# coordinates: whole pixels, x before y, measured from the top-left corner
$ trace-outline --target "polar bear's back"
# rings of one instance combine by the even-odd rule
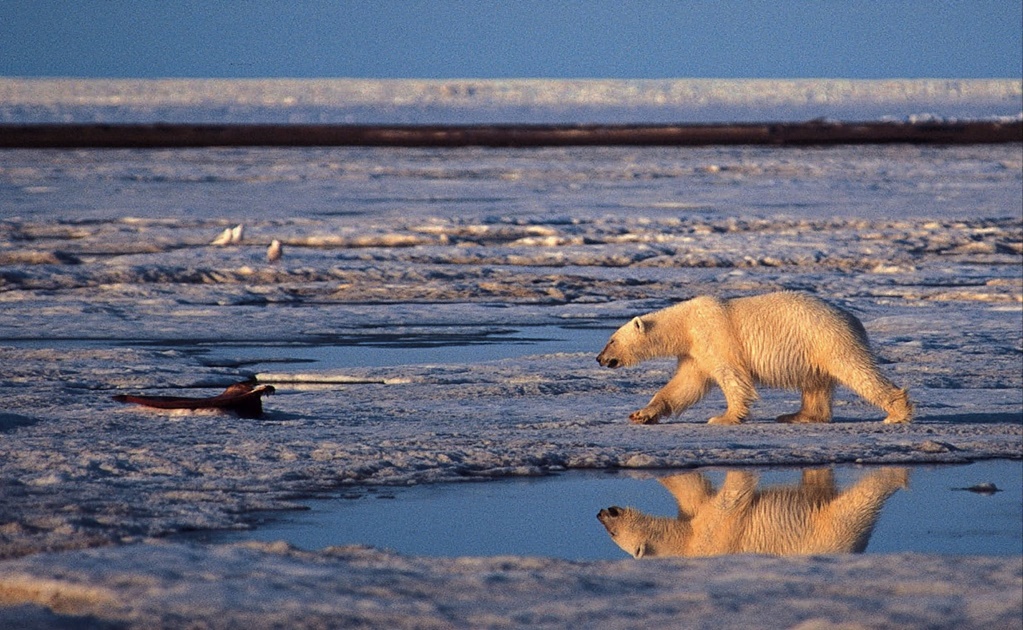
[[[743,348],[748,367],[757,382],[776,387],[801,388],[810,382],[827,380],[838,364],[865,366],[874,365],[865,329],[855,316],[810,295],[794,292],[777,292],[762,295],[732,299],[726,302],[726,308],[738,339]]]

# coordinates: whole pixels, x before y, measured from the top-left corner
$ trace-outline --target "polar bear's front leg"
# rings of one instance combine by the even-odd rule
[[[630,414],[629,421],[635,424],[657,424],[661,417],[670,415],[670,411],[663,406],[655,404],[653,399],[647,406]]]
[[[752,383],[751,377],[744,371],[725,365],[716,370],[714,377],[725,397],[727,406],[726,413],[710,418],[708,424],[732,425],[741,423],[748,417],[750,404],[756,399],[757,395]]]
[[[675,374],[669,382],[660,390],[656,393],[647,406],[631,414],[629,418],[631,422],[638,424],[655,424],[663,417],[670,416],[683,411],[700,400],[709,389],[710,381],[707,374],[698,369],[694,361],[688,358],[680,360]]]

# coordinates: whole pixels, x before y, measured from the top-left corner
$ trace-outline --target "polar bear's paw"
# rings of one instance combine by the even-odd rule
[[[796,424],[811,423],[825,423],[830,421],[830,418],[817,417],[800,412],[799,413],[787,414],[783,414],[777,417],[776,421],[780,423]]]
[[[885,407],[889,414],[884,420],[884,424],[902,424],[911,422],[914,411],[914,406],[908,397],[908,393],[906,389],[897,389],[893,394]]]
[[[658,424],[662,414],[649,408],[645,408],[631,413],[628,419],[634,424]]]
[[[708,424],[719,425],[737,425],[742,423],[743,419],[726,413],[726,414],[715,416],[709,419]]]

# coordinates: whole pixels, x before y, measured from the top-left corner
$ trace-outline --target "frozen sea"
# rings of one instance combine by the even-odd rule
[[[274,543],[216,545],[167,538],[185,531],[244,529],[256,513],[297,508],[302,500],[346,491],[485,478],[534,477],[567,470],[662,469],[741,465],[936,464],[1023,456],[1023,146],[1008,145],[745,148],[372,149],[18,150],[0,151],[0,557],[0,620],[41,627],[84,619],[101,627],[151,627],[204,619],[210,627],[353,624],[399,627],[576,627],[598,618],[614,628],[688,618],[700,626],[775,617],[781,626],[846,621],[879,628],[897,618],[905,627],[1020,627],[1021,558],[883,554],[852,558],[738,558],[652,562],[570,562],[546,558],[424,558],[358,547],[305,551]],[[849,82],[110,82],[0,80],[0,120],[7,122],[478,122],[804,120],[1015,118],[1021,111],[1019,81]],[[908,426],[882,425],[880,412],[841,390],[833,424],[782,426],[771,420],[798,405],[798,394],[764,389],[747,425],[706,426],[723,402],[718,393],[661,426],[631,426],[626,420],[670,377],[671,362],[655,362],[625,371],[602,370],[593,359],[609,333],[631,317],[699,294],[738,296],[782,289],[803,290],[844,306],[863,320],[887,375],[912,392],[918,419]],[[261,421],[208,412],[163,412],[115,403],[113,393],[207,395],[252,376],[277,388]],[[241,225],[238,243],[213,245],[222,231]],[[282,242],[283,257],[267,260],[271,240]]]
[[[486,80],[476,79],[446,80],[266,79],[230,80],[204,79],[81,79],[0,77],[0,123],[321,123],[342,124],[603,123],[680,123],[799,122],[812,120],[869,121],[1017,119],[1023,110],[1023,88],[1019,79],[844,80],[840,79],[744,80],[692,79],[656,80],[553,80],[531,79]]]

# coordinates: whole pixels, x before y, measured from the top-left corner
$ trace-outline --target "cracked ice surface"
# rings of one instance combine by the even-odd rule
[[[589,468],[852,462],[948,462],[1023,455],[1023,294],[1020,147],[845,147],[826,149],[274,150],[6,152],[0,170],[4,209],[0,224],[0,555],[0,617],[44,624],[70,614],[141,627],[220,616],[224,627],[247,620],[243,602],[282,600],[262,613],[312,625],[342,609],[366,623],[457,625],[576,625],[610,605],[612,593],[629,593],[625,610],[655,622],[689,611],[704,623],[725,611],[736,624],[822,597],[837,607],[825,619],[854,619],[869,628],[907,612],[908,625],[928,625],[932,601],[943,596],[959,625],[997,625],[1019,611],[1019,560],[897,556],[783,560],[741,558],[659,563],[568,563],[537,558],[424,560],[365,550],[301,553],[272,546],[218,546],[156,542],[151,538],[195,529],[245,527],[256,510],[287,510],[303,497],[357,485],[430,483]],[[670,361],[612,373],[595,364],[603,337],[630,317],[697,294],[740,295],[778,289],[806,290],[849,308],[863,320],[889,377],[912,391],[919,417],[911,426],[883,426],[880,412],[842,392],[830,426],[786,426],[769,421],[799,402],[793,393],[764,390],[746,426],[714,428],[703,423],[723,404],[716,395],[660,426],[630,426],[626,420],[670,376]],[[114,403],[114,392],[208,395],[251,374],[278,387],[261,422],[212,413],[160,412]],[[528,341],[556,330],[584,336],[564,350]],[[222,247],[209,244],[225,227],[246,226],[242,244]],[[755,593],[746,609],[719,599],[728,590]],[[284,258],[270,265],[264,255],[271,238],[284,243]],[[317,607],[348,578],[352,586],[333,607]],[[758,575],[776,580],[785,597],[767,591]],[[478,609],[457,598],[462,591],[481,596]],[[814,617],[787,611],[793,625]],[[919,597],[895,597],[900,584]]]

